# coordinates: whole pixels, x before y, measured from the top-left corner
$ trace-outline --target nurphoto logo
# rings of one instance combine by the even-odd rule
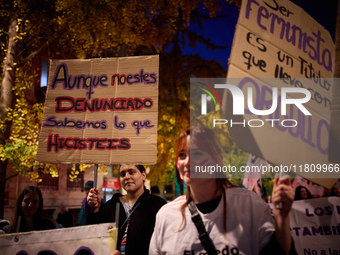
[[[310,91],[304,88],[287,87],[283,87],[281,90],[281,115],[286,115],[286,105],[292,104],[296,106],[305,115],[311,115],[311,113],[302,105],[311,99],[311,95]],[[233,99],[233,115],[245,115],[244,102],[245,98],[242,90],[235,85],[225,84],[215,84],[214,88],[221,89],[229,89],[232,95]],[[247,87],[247,100],[248,108],[250,112],[256,115],[268,115],[274,113],[278,106],[278,88],[274,87],[272,89],[272,105],[270,109],[262,110],[255,109],[252,98],[252,87]],[[206,115],[207,103],[207,95],[202,93],[201,98],[201,115]],[[303,98],[287,98],[288,93],[304,94],[306,96]],[[216,91],[211,86],[205,85],[210,87],[218,98],[220,99]],[[213,98],[210,92],[203,89],[206,92]]]

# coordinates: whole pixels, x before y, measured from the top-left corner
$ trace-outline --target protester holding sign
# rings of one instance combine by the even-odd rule
[[[276,222],[272,219],[270,208],[256,193],[233,186],[227,179],[215,178],[191,178],[194,165],[206,166],[222,165],[223,151],[218,139],[210,128],[196,127],[181,133],[176,148],[176,163],[179,174],[186,183],[188,192],[186,196],[182,196],[162,207],[157,215],[155,229],[150,244],[149,254],[258,254],[296,254],[290,232],[289,214],[294,196],[294,191],[289,182],[288,178],[275,179],[272,197],[274,203],[282,203],[282,210],[274,209]]]
[[[113,195],[112,199],[105,203],[101,203],[101,199],[98,190],[95,188],[91,189],[87,198],[87,202],[91,209],[87,218],[87,224],[92,224],[110,222],[115,222],[119,214],[117,249],[114,253],[115,255],[124,254],[128,255],[139,254],[148,254],[149,245],[155,222],[155,217],[157,212],[166,202],[161,198],[155,195],[150,194],[150,191],[145,188],[144,183],[146,176],[145,168],[141,165],[121,165],[120,170],[120,178],[121,186],[126,190],[127,194],[123,196],[122,194],[116,193]]]
[[[39,188],[32,186],[27,186],[22,192],[19,197],[16,204],[15,213],[11,225],[7,225],[4,229],[5,232],[10,233],[22,232],[35,231],[52,229],[56,228],[53,222],[47,219],[44,219],[42,215],[43,213],[43,199],[42,194]]]

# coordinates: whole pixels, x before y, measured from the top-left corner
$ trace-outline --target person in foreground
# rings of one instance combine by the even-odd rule
[[[55,229],[54,223],[50,220],[43,218],[43,199],[42,194],[39,188],[32,186],[27,186],[21,193],[17,201],[14,217],[11,225],[7,225],[4,231],[7,233],[25,232],[32,231],[37,231],[44,230]]]
[[[115,222],[116,214],[116,205],[119,205],[119,218],[118,231],[117,250],[112,253],[114,255],[127,254],[125,255],[144,254],[148,254],[148,250],[151,237],[155,223],[155,217],[157,212],[166,202],[163,198],[150,194],[150,191],[145,188],[144,183],[146,176],[145,168],[141,165],[121,165],[120,170],[120,179],[121,187],[128,193],[125,195],[115,193],[111,199],[104,204],[100,203],[101,199],[97,189],[94,188],[90,190],[87,200],[91,210],[87,216],[87,224],[92,224],[110,222]]]
[[[182,133],[179,138],[175,149],[176,153],[176,165],[181,177],[187,185],[187,195],[179,197],[161,208],[156,217],[156,224],[150,243],[149,254],[232,254],[296,254],[290,232],[290,225],[289,212],[291,208],[294,196],[294,190],[290,185],[290,179],[275,179],[272,197],[274,205],[282,202],[283,210],[274,209],[275,223],[271,214],[270,207],[254,192],[235,187],[225,178],[191,178],[190,167],[198,166],[214,166],[218,164],[222,167],[223,152],[218,139],[210,128],[196,127]],[[197,208],[198,213],[202,219],[204,227],[212,242],[213,246],[205,244],[205,238],[199,238],[196,226],[193,222],[191,211],[192,205]],[[197,215],[194,220],[197,221]]]

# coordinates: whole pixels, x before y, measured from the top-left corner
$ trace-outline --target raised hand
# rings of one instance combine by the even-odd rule
[[[91,207],[93,213],[94,213],[98,212],[101,205],[101,198],[98,189],[94,188],[92,188],[89,192],[87,197],[87,201],[88,205]]]
[[[272,195],[272,201],[274,205],[274,213],[275,217],[278,216],[287,217],[291,209],[295,194],[294,188],[291,185],[290,181],[289,176],[285,176],[281,178],[279,178],[279,174],[276,174],[274,184]],[[278,210],[276,204],[280,204],[278,203],[282,203],[282,208]]]

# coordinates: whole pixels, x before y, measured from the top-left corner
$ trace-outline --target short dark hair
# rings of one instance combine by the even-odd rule
[[[146,172],[146,170],[144,166],[142,165],[135,165],[139,170],[141,173]]]
[[[144,166],[142,165],[135,165],[136,167],[141,173],[146,172],[146,170]],[[123,165],[129,165],[127,164],[121,164],[120,163],[119,168]],[[133,163],[132,165],[134,165]]]

